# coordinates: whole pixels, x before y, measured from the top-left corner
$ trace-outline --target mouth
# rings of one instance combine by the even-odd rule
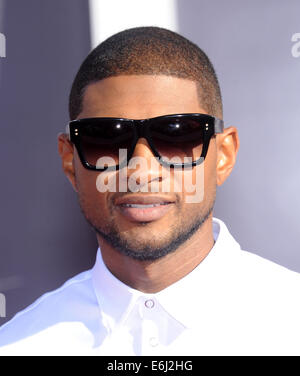
[[[136,222],[151,222],[159,219],[163,217],[175,204],[175,200],[171,199],[167,197],[160,196],[146,195],[135,195],[131,194],[126,196],[121,197],[115,200],[115,204],[121,214],[131,221]]]

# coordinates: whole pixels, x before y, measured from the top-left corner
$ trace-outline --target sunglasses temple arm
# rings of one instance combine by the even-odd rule
[[[216,118],[215,117],[214,128],[215,133],[222,133],[224,129],[224,121],[220,119]]]
[[[67,134],[69,141],[70,139],[70,129],[69,124],[67,124],[65,129],[65,133]]]

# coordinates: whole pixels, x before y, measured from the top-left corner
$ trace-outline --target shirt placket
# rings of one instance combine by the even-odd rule
[[[142,354],[149,355],[158,353],[161,346],[162,342],[164,342],[164,331],[161,326],[163,321],[163,316],[158,303],[154,297],[142,297],[139,301],[139,310],[141,319],[142,335],[141,346],[142,344]]]

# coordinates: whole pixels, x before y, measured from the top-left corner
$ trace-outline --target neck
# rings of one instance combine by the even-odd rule
[[[142,261],[136,260],[122,254],[110,246],[101,236],[97,234],[97,238],[104,262],[107,267],[114,276],[127,285],[137,290],[147,293],[155,293],[164,289],[182,278],[193,270],[208,255],[214,244],[212,225],[212,215],[207,219],[193,236],[174,252],[169,254],[162,258],[154,261]]]

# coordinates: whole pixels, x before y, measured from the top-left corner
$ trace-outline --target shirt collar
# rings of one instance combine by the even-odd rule
[[[231,256],[236,253],[236,250],[240,250],[240,246],[235,240],[229,232],[224,222],[217,218],[213,218],[213,234],[215,242],[213,247],[204,260],[192,271],[187,275],[178,281],[157,293],[153,294],[144,293],[128,286],[116,278],[108,269],[103,261],[100,248],[98,247],[96,261],[92,271],[92,279],[98,302],[103,317],[109,330],[113,330],[116,325],[120,325],[126,320],[140,296],[147,298],[154,297],[167,312],[184,326],[189,327],[191,323],[197,316],[197,300],[201,299],[201,295],[205,290],[206,286],[217,277],[220,279],[220,275],[231,261]],[[180,304],[181,309],[178,308]]]

